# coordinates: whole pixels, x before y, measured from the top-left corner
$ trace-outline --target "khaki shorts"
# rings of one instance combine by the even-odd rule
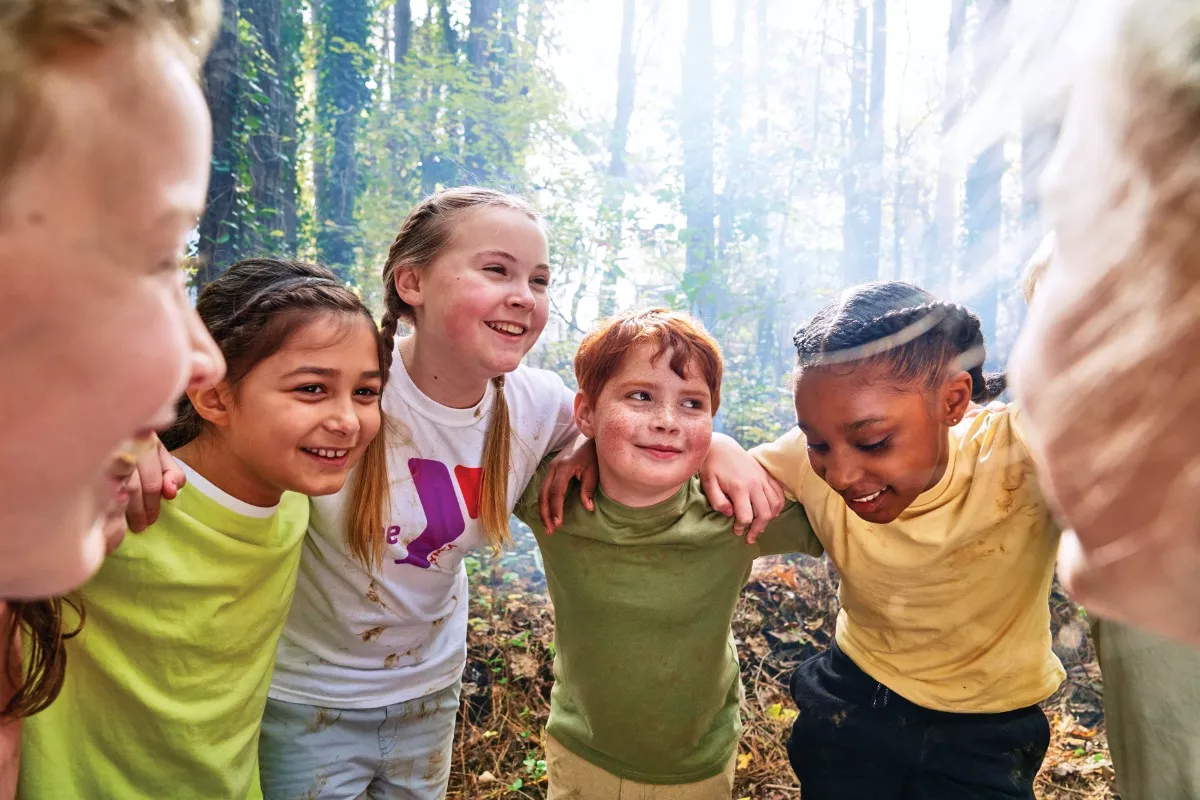
[[[620,778],[574,754],[551,737],[546,736],[548,788],[547,800],[730,800],[733,790],[736,760],[736,751],[723,773],[701,781],[687,784],[663,785],[646,784]]]

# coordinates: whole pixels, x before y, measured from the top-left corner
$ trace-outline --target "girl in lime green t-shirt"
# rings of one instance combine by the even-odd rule
[[[79,595],[87,618],[79,635],[67,643],[69,668],[57,702],[25,722],[18,795],[29,800],[94,797],[162,799],[259,798],[258,736],[279,637],[290,603],[308,519],[308,496],[336,493],[361,459],[349,513],[378,528],[386,479],[382,445],[373,443],[381,422],[379,398],[386,377],[381,340],[370,314],[355,295],[327,269],[280,259],[252,259],[233,265],[201,293],[197,309],[227,361],[229,374],[217,386],[191,391],[179,402],[179,420],[162,438],[188,479],[146,533],[126,539]]]

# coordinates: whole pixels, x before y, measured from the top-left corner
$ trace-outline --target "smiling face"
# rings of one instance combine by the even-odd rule
[[[934,486],[944,473],[948,459],[948,428],[963,416],[970,402],[971,381],[965,373],[959,373],[935,389],[897,384],[889,364],[879,362],[846,367],[834,366],[804,368],[796,382],[795,403],[798,423],[807,440],[812,469],[836,491],[856,514],[867,521],[883,524],[893,521],[926,490]]]
[[[360,313],[323,313],[294,332],[279,350],[253,367],[233,390],[226,385],[193,396],[193,404],[213,427],[225,454],[219,475],[207,477],[230,494],[254,505],[272,506],[284,490],[315,496],[336,493],[381,425],[379,397],[382,388],[376,335],[370,323]]]
[[[547,322],[549,310],[548,288],[550,281],[547,241],[539,223],[520,211],[502,207],[481,207],[460,212],[454,221],[452,238],[429,266],[397,269],[395,279],[400,297],[413,308],[421,350],[436,360],[456,365],[456,370],[482,385],[489,379],[513,371],[536,342]]]
[[[97,567],[104,550],[100,517],[120,489],[105,473],[109,456],[122,442],[171,423],[175,399],[185,390],[219,380],[224,362],[188,302],[177,263],[205,197],[210,157],[210,122],[201,91],[177,49],[162,36],[129,33],[101,46],[67,46],[39,78],[46,134],[38,147],[17,164],[0,197],[0,263],[5,267],[0,302],[0,418],[10,421],[0,442],[0,597],[47,596],[75,588]]]
[[[710,391],[702,371],[694,361],[685,364],[686,379],[670,369],[670,352],[656,356],[658,345],[648,342],[634,346],[594,400],[582,392],[576,396],[576,419],[581,431],[595,440],[601,487],[607,496],[629,507],[645,507],[670,498],[698,471],[711,446],[713,409]]]

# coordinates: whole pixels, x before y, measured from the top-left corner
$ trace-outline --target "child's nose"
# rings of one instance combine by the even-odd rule
[[[863,471],[853,459],[841,458],[830,458],[825,459],[823,477],[832,489],[839,492],[846,491],[860,481],[863,476]]]
[[[517,308],[526,309],[533,308],[536,302],[532,291],[526,282],[517,282],[514,286],[510,294],[509,301],[510,306]]]
[[[189,357],[187,390],[199,390],[214,385],[225,376],[226,366],[222,353],[194,309],[186,306],[183,310],[185,327],[188,339]]]
[[[329,431],[348,436],[355,434],[361,425],[352,399],[347,398],[337,404],[326,419],[325,425]]]
[[[664,404],[657,407],[654,421],[656,428],[668,431],[672,431],[678,429],[677,419],[673,408],[669,405]]]

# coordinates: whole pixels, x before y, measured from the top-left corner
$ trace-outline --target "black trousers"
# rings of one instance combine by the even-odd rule
[[[787,748],[791,764],[799,779],[804,800],[1035,800],[1033,783],[1050,743],[1049,723],[1038,705],[997,714],[952,713],[929,710],[904,699],[865,674],[835,645],[805,662],[792,674],[791,691],[799,710]]]

